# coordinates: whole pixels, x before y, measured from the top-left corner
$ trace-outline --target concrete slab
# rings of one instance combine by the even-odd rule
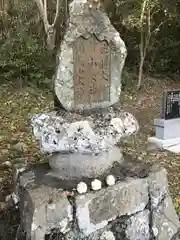
[[[178,153],[180,153],[180,144],[177,145],[169,147],[166,147],[165,149],[171,152]]]
[[[165,139],[165,140],[157,138],[158,137],[149,137],[148,140],[148,145],[154,145],[155,148],[163,149],[167,150],[171,152],[178,153],[180,153],[180,138]]]

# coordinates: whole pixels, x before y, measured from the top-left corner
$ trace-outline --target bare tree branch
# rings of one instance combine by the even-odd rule
[[[47,9],[47,0],[44,0],[44,8],[43,6],[44,11],[44,15],[42,16],[44,21],[45,29],[46,33],[47,32],[50,26],[49,21],[48,23]]]
[[[59,14],[60,4],[60,0],[57,0],[56,5],[56,11],[54,21],[52,25],[54,26],[56,24]]]
[[[49,23],[48,18],[47,4],[47,0],[35,0],[36,3],[40,13],[42,19],[44,24],[45,31],[47,35],[47,42],[49,49],[53,49],[55,46],[55,39],[56,31],[55,26],[59,15],[60,9],[60,0],[56,0],[56,11],[53,23],[51,24]]]
[[[35,2],[39,10],[41,17],[45,18],[44,17],[44,8],[42,0],[35,0]],[[44,19],[43,18],[43,20],[44,20]]]
[[[54,27],[57,21],[59,14],[60,4],[60,0],[57,0],[56,3],[56,11],[54,20],[52,24],[50,24],[48,20],[47,5],[47,0],[41,1],[43,0],[35,0],[36,3],[38,7],[41,17],[43,20],[45,28],[46,33],[50,27]]]

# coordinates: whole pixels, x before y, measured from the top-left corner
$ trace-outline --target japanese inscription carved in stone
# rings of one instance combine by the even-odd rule
[[[103,101],[110,101],[110,60],[111,62],[110,55],[110,49],[106,41],[98,41],[95,36],[91,36],[90,38],[86,39],[82,37],[78,38],[74,45],[74,97],[75,105],[89,103],[87,104],[95,103]]]
[[[99,1],[95,1],[95,5],[93,5],[94,1],[82,0],[72,0],[69,4],[69,23],[63,38],[58,55],[58,62],[55,77],[55,93],[63,108],[69,111],[87,110],[105,108],[111,106],[119,101],[121,90],[121,76],[127,53],[125,44],[120,35],[112,25],[106,13],[98,7]]]

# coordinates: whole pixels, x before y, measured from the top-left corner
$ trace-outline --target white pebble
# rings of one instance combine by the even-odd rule
[[[83,182],[81,182],[77,185],[77,189],[78,193],[83,194],[81,193],[86,193],[87,191],[87,184]]]
[[[96,190],[94,191],[101,189],[102,185],[101,181],[97,179],[96,179],[91,182],[91,186],[92,190]]]
[[[106,182],[108,186],[111,186],[115,184],[115,177],[112,175],[108,175],[106,178]]]

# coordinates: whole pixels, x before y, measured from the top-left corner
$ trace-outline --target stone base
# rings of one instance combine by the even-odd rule
[[[79,240],[138,240],[147,240],[158,239],[169,240],[173,239],[177,232],[180,225],[178,218],[174,209],[168,189],[167,174],[165,169],[154,167],[149,167],[139,162],[133,161],[129,161],[111,169],[110,173],[114,174],[117,180],[115,185],[108,187],[104,184],[101,190],[94,192],[89,189],[87,193],[82,195],[77,194],[74,188],[78,183],[75,181],[63,181],[47,177],[47,173],[49,172],[48,165],[40,165],[25,171],[18,176],[18,192],[20,199],[21,224],[23,229],[27,234],[26,240],[44,240],[46,235],[52,235],[52,230],[56,229],[61,239],[70,240],[78,239]],[[61,188],[63,186],[67,189],[69,194]],[[91,180],[86,179],[88,187]],[[105,176],[101,176],[100,180],[104,180]],[[18,173],[17,169],[14,173]]]
[[[168,120],[162,119],[155,119],[154,123],[156,128],[156,137],[159,139],[164,139],[180,138],[180,118],[176,118],[178,119],[172,119]]]
[[[98,177],[104,173],[110,168],[112,167],[113,163],[118,162],[122,162],[123,160],[123,156],[119,147],[114,147],[114,148],[110,150],[107,152],[103,152],[97,155],[97,156],[90,154],[85,154],[77,153],[69,154],[53,153],[50,158],[49,161],[50,166],[53,170],[54,171],[50,174],[61,179],[82,179],[83,177],[90,178],[94,178]]]
[[[51,112],[37,115],[32,118],[32,123],[34,134],[39,143],[42,150],[51,154],[49,161],[50,165],[53,170],[53,175],[63,179],[73,179],[85,177],[94,178],[102,174],[110,168],[116,162],[122,162],[123,158],[120,150],[118,147],[121,137],[128,136],[137,133],[139,126],[137,121],[132,114],[122,111],[118,108],[112,107],[111,108],[98,110],[89,112],[90,111],[84,111],[80,113],[69,113],[61,109],[59,112]]]
[[[149,148],[156,148],[168,150],[168,151],[176,153],[180,153],[180,138],[176,138],[168,139],[165,140],[154,137],[150,137],[149,139],[148,137]]]

